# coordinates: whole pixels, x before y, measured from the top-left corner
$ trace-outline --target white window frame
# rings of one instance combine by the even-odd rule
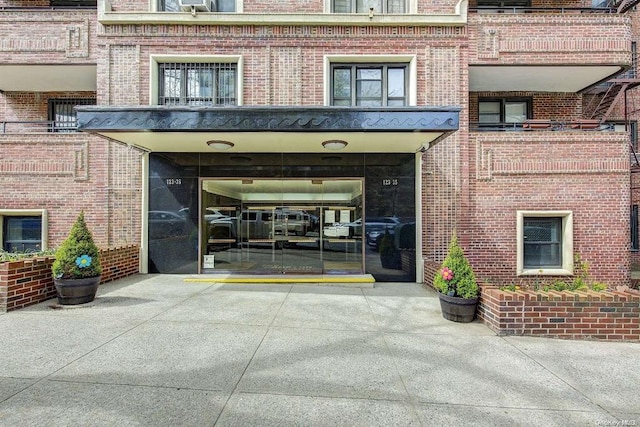
[[[402,15],[417,14],[417,0],[408,0],[407,8],[407,12]],[[325,0],[323,8],[325,13],[329,14],[333,14],[332,9],[333,0]],[[352,14],[356,14],[355,12]]]
[[[237,66],[237,74],[236,78],[237,86],[236,105],[240,107],[243,103],[242,93],[243,95],[243,58],[239,55],[162,55],[150,54],[149,86],[149,91],[150,95],[149,99],[150,105],[158,105],[159,83],[159,64],[168,62],[179,63],[235,63]]]
[[[573,275],[574,254],[573,251],[573,211],[517,211],[516,228],[517,226],[517,275],[522,276],[541,275],[546,276],[550,275],[563,276]],[[559,268],[524,268],[524,219],[530,217],[559,217],[562,221],[562,266]]]
[[[41,250],[48,250],[48,240],[47,242],[48,230],[47,211],[44,209],[0,209],[0,249],[4,247],[4,239],[3,241],[4,232],[3,228],[4,224],[4,216],[19,216],[23,217],[26,216],[41,217]]]
[[[408,83],[407,106],[417,106],[417,74],[416,55],[324,55],[324,106],[331,106],[331,97],[332,79],[331,66],[339,64],[376,63],[385,64],[408,64],[407,71],[408,69]]]

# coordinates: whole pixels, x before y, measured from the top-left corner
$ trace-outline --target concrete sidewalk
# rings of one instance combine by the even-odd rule
[[[539,338],[499,337],[481,323],[459,324],[443,320],[436,295],[416,284],[397,283],[377,284],[372,289],[299,285],[257,285],[184,283],[185,276],[139,275],[101,286],[97,300],[84,306],[54,309],[55,300],[0,316],[0,426],[434,426],[447,425],[514,426],[522,425],[557,426],[640,425],[640,344],[565,341]]]

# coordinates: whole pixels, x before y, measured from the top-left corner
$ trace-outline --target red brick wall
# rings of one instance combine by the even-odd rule
[[[482,287],[477,317],[500,335],[528,335],[544,337],[571,339],[592,339],[612,341],[640,341],[640,292],[632,290],[620,292],[564,292],[504,291],[490,287]]]
[[[458,232],[468,238],[461,243],[479,279],[497,285],[518,282],[533,284],[546,276],[516,276],[516,253],[517,249],[516,222],[518,210],[553,210],[573,212],[573,251],[589,264],[589,272],[593,279],[613,286],[630,284],[629,267],[629,197],[628,146],[625,133],[577,131],[534,131],[530,132],[476,132],[470,134],[471,144],[477,148],[470,165],[474,171],[472,203],[469,210],[470,226]]]
[[[515,64],[540,65],[559,64],[563,65],[576,64],[631,64],[631,56],[628,49],[631,38],[631,20],[624,15],[612,14],[594,14],[587,16],[579,13],[491,14],[470,13],[468,29],[469,35],[469,64],[500,64],[511,65]],[[615,35],[613,39],[602,40],[601,34]]]
[[[95,9],[63,9],[52,10],[47,8],[43,10],[3,10],[0,14],[0,39],[4,43],[0,53],[0,63],[7,64],[96,64],[96,52],[97,14]],[[21,1],[0,1],[0,6],[16,7],[21,6],[39,7],[41,2]]]
[[[100,41],[107,47],[101,51],[98,69],[98,103],[112,105],[154,104],[157,100],[150,100],[150,55],[201,55],[203,51],[210,55],[237,55],[243,57],[243,105],[324,105],[325,85],[325,55],[415,55],[418,68],[417,105],[446,105],[438,103],[443,94],[433,88],[445,87],[458,93],[466,92],[466,87],[449,75],[434,72],[441,66],[449,68],[450,64],[435,63],[438,50],[454,49],[458,58],[463,58],[464,29],[458,28],[418,27],[256,26],[225,27],[221,26],[189,27],[174,25],[124,26],[105,26],[105,34],[100,36]],[[466,62],[456,60],[454,64],[463,67]],[[211,44],[211,38],[216,39],[216,44]],[[463,77],[459,72],[454,76]],[[123,43],[125,34],[127,43]]]
[[[635,166],[631,168],[631,205],[640,205],[640,166]],[[631,264],[632,270],[640,272],[640,251],[631,251]],[[640,223],[635,225],[640,227]]]
[[[80,211],[84,209],[88,225],[98,246],[107,247],[135,244],[140,241],[141,227],[141,161],[139,152],[91,135],[80,133],[64,133],[0,134],[0,149],[2,153],[0,160],[0,209],[46,209],[48,216],[48,248],[56,248],[66,237],[70,228]]]
[[[52,277],[51,266],[55,260],[53,256],[0,263],[0,313],[22,308],[48,300],[56,296],[56,292]],[[139,272],[139,247],[135,245],[122,247],[100,250],[102,270],[101,284],[122,278]]]

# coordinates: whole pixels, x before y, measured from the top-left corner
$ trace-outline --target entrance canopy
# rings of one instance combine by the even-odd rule
[[[223,148],[226,152],[292,152],[300,153],[323,152],[338,149],[342,152],[365,153],[407,153],[416,152],[433,144],[457,130],[459,126],[459,107],[405,107],[395,108],[331,107],[194,107],[158,106],[123,107],[101,106],[77,106],[78,130],[104,136],[148,151],[163,152],[215,152]]]

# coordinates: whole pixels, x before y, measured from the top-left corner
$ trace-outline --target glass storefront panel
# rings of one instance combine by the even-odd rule
[[[258,274],[372,274],[377,281],[415,281],[415,275],[415,222],[415,163],[413,154],[317,154],[245,153],[240,154],[184,153],[150,153],[149,211],[149,272],[193,274],[219,272]]]
[[[362,274],[364,270],[362,248],[362,228],[354,222],[362,210],[362,179],[336,180],[308,179],[202,179],[202,199],[204,210],[202,230],[206,230],[203,240],[202,272],[209,273],[279,274],[334,274],[345,273]]]

